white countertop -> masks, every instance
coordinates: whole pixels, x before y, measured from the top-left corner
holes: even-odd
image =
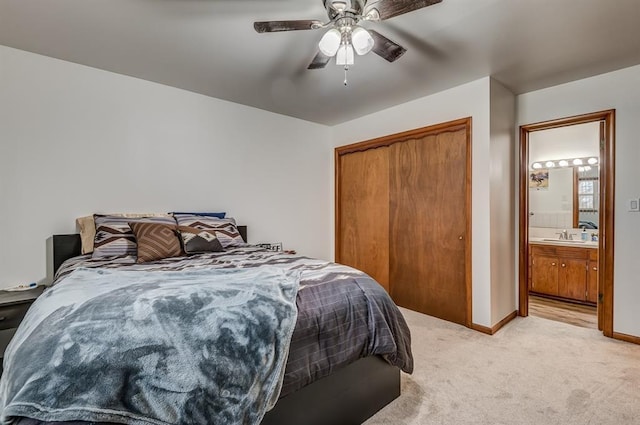
[[[564,246],[568,246],[582,248],[598,248],[598,241],[567,240],[562,240],[549,238],[533,237],[529,237],[529,243],[532,244],[545,245]]]

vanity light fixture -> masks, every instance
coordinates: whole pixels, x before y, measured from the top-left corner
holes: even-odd
[[[543,168],[542,163],[547,168],[577,166],[579,171],[587,171],[591,169],[591,166],[596,166],[599,162],[599,158],[595,157],[582,157],[578,158],[571,158],[556,160],[536,161],[531,163],[531,169],[539,170],[539,169]]]

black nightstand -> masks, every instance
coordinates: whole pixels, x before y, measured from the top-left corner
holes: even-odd
[[[2,372],[2,363],[5,350],[16,330],[30,306],[34,301],[44,290],[43,285],[30,290],[18,291],[0,291],[0,376]]]

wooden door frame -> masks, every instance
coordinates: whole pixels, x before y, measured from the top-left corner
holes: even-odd
[[[614,212],[615,146],[615,109],[602,111],[554,120],[520,126],[520,166],[519,253],[519,316],[528,316],[529,295],[528,290],[529,269],[528,265],[529,251],[528,239],[529,217],[529,157],[528,153],[530,133],[537,131],[593,122],[605,122],[606,126],[605,131],[600,140],[600,196],[599,207],[600,221],[599,225],[598,278],[598,311],[599,327],[607,337],[614,337],[613,326],[614,254]]]
[[[335,245],[335,261],[340,262],[339,253],[341,252],[340,239],[341,220],[339,207],[340,191],[340,161],[342,156],[350,153],[388,146],[409,140],[447,132],[454,132],[464,129],[466,133],[466,154],[465,209],[467,213],[465,243],[465,267],[466,315],[465,326],[472,327],[472,256],[471,252],[472,242],[472,181],[471,177],[472,169],[472,117],[460,119],[420,128],[335,148],[335,159],[334,168],[335,190],[334,213],[335,221],[334,225]]]

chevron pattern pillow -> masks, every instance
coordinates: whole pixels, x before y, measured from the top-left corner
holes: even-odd
[[[178,234],[176,225],[158,223],[130,222],[129,224],[135,236],[137,245],[137,262],[141,263],[160,260],[165,258],[176,257],[183,254]]]
[[[221,244],[224,249],[231,247],[242,246],[246,245],[239,232],[233,218],[229,218],[221,219],[212,217],[208,217],[190,214],[173,214],[179,226],[193,227],[202,230],[213,232]]]
[[[99,258],[115,256],[137,256],[137,250],[136,238],[129,224],[130,222],[161,223],[161,224],[176,225],[175,219],[171,216],[157,217],[149,217],[133,218],[120,216],[104,215],[95,214],[94,219],[96,228],[96,232],[94,240],[94,250],[92,254],[92,258]]]
[[[180,233],[182,240],[182,245],[185,253],[190,254],[209,252],[219,252],[224,250],[221,243],[217,238],[215,230],[205,230],[187,226],[178,226],[178,230]]]

